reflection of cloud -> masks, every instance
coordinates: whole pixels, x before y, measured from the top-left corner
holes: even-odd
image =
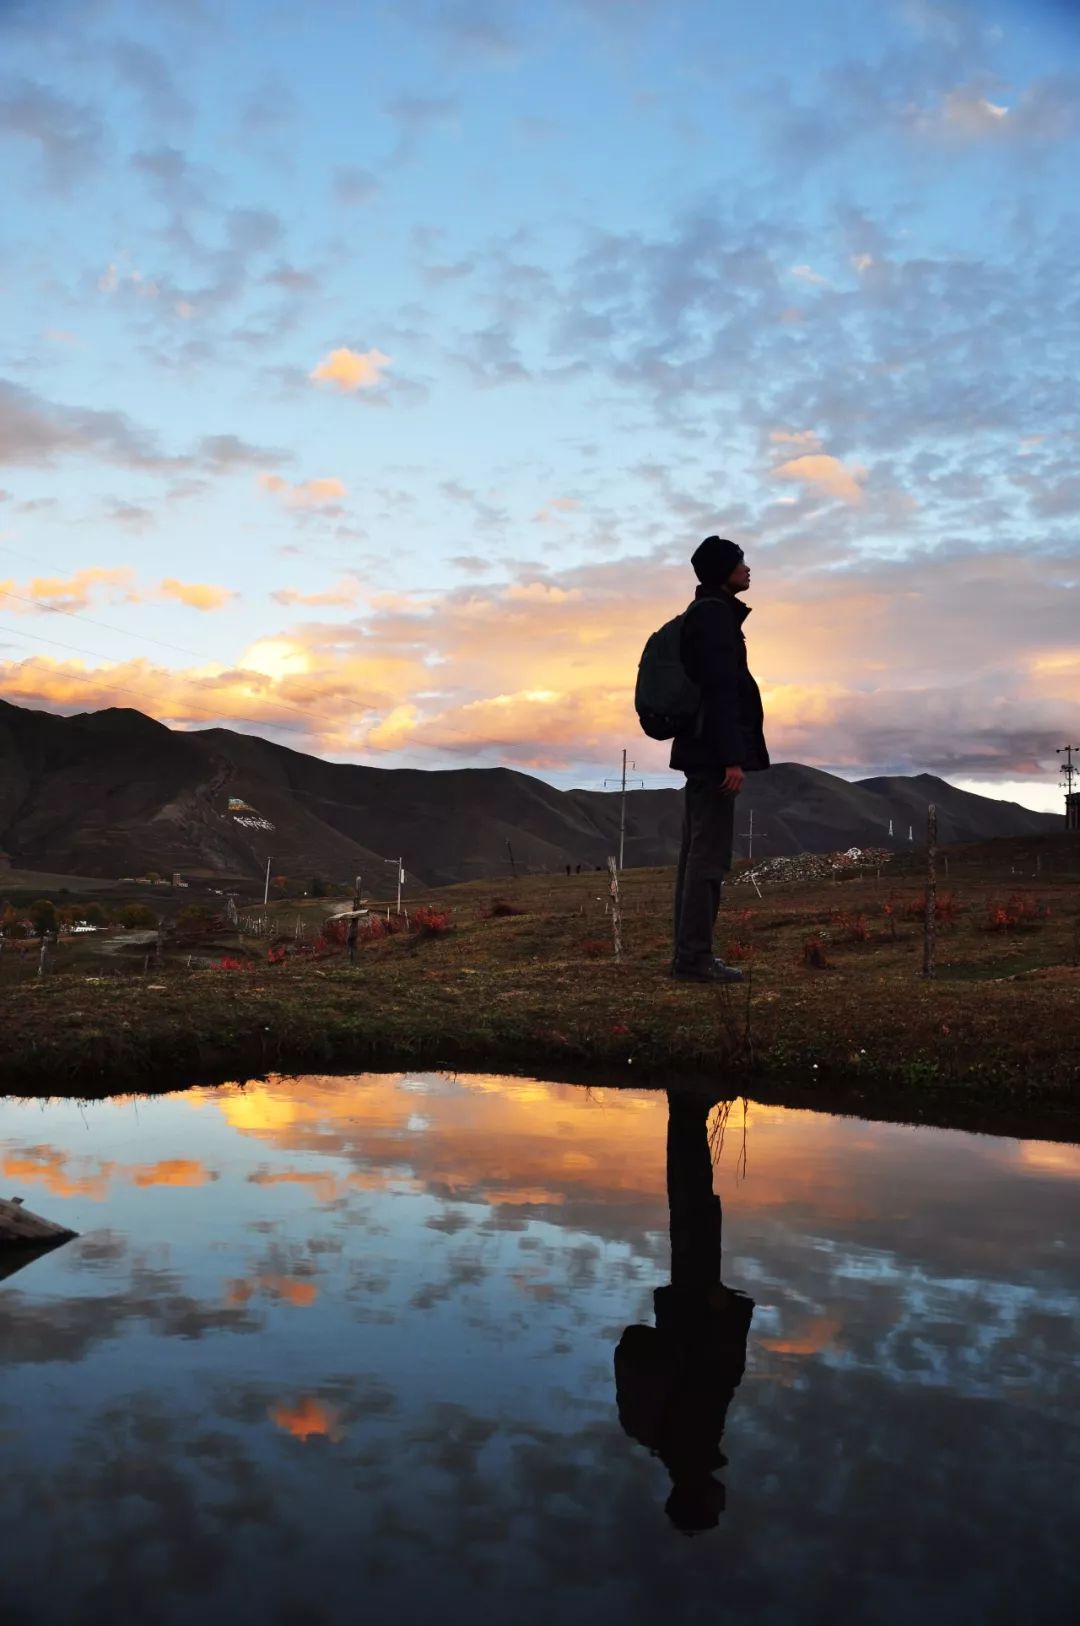
[[[295,1307],[309,1307],[314,1304],[318,1296],[318,1285],[308,1278],[272,1274],[232,1280],[228,1283],[225,1296],[227,1304],[246,1304],[257,1294],[262,1293],[275,1300],[287,1303]]]
[[[818,1316],[807,1321],[792,1332],[779,1337],[762,1337],[757,1340],[762,1346],[775,1353],[796,1356],[805,1356],[817,1354],[835,1345],[842,1322],[834,1316]]]
[[[118,1171],[126,1178],[130,1179],[137,1186],[199,1187],[216,1180],[218,1174],[208,1170],[201,1161],[190,1159],[170,1159],[151,1164]]]
[[[292,1400],[282,1400],[275,1403],[269,1408],[269,1415],[277,1426],[297,1439],[326,1438],[336,1443],[345,1436],[339,1416],[335,1409],[325,1402],[309,1395]]]
[[[22,1147],[7,1154],[0,1163],[0,1169],[7,1178],[42,1185],[54,1195],[64,1197],[83,1197],[97,1202],[106,1200],[113,1181],[127,1181],[138,1187],[199,1187],[218,1179],[217,1173],[208,1169],[201,1161],[192,1159],[170,1159],[144,1165],[125,1165],[112,1161],[98,1162],[93,1173],[76,1172],[81,1165],[92,1160],[73,1158],[68,1152],[46,1145]]]
[[[1037,1141],[1025,1141],[1020,1143],[1018,1150],[1020,1159],[1024,1167],[1046,1174],[1072,1180],[1080,1180],[1080,1146]]]
[[[5,1156],[0,1167],[7,1178],[41,1185],[54,1195],[63,1197],[82,1196],[94,1201],[104,1201],[115,1167],[114,1163],[101,1163],[92,1175],[76,1175],[68,1172],[68,1154],[52,1147],[42,1145],[26,1147]]]

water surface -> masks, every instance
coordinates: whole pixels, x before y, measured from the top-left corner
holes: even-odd
[[[1080,1459],[1073,1331],[1079,1306],[1080,1150],[736,1104],[726,1122],[698,1098],[475,1077],[400,1076],[286,1080],[84,1105],[0,1102],[0,1189],[82,1235],[0,1283],[0,1519],[8,1541],[0,1584],[2,1618],[30,1623],[345,1622],[699,1622],[1053,1622],[1072,1618]]]

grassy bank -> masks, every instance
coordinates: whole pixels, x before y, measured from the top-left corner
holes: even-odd
[[[1080,884],[1074,879],[966,873],[940,930],[937,980],[921,978],[920,889],[910,876],[849,875],[835,882],[776,886],[759,900],[749,888],[730,888],[718,946],[747,970],[749,983],[731,991],[672,982],[667,976],[669,874],[628,871],[623,886],[625,959],[617,965],[611,957],[606,878],[595,874],[447,888],[423,901],[449,916],[446,934],[425,938],[411,932],[364,943],[354,969],[339,955],[302,955],[268,966],[266,955],[278,927],[285,938],[299,906],[281,906],[265,937],[202,945],[202,954],[245,967],[188,970],[182,944],[159,966],[73,963],[66,973],[4,986],[3,1087],[11,1092],[94,1096],[130,1089],[148,1090],[261,1072],[391,1067],[466,1068],[635,1083],[723,1073],[733,1092],[876,1114],[1080,1135]],[[500,896],[522,914],[491,913]]]

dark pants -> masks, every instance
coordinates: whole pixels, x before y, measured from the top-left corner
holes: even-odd
[[[731,869],[736,795],[722,790],[722,775],[689,774],[685,786],[683,831],[674,896],[674,961],[684,968],[709,962],[713,953],[713,933],[720,904],[723,877]]]

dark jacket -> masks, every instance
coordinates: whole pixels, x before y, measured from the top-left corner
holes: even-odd
[[[763,706],[757,685],[749,670],[742,625],[751,609],[726,590],[702,585],[696,590],[695,607],[686,614],[681,637],[682,659],[688,673],[703,693],[702,710],[694,733],[675,736],[670,757],[671,768],[688,773],[713,772],[737,765],[751,772],[769,767],[769,756],[763,732]]]

